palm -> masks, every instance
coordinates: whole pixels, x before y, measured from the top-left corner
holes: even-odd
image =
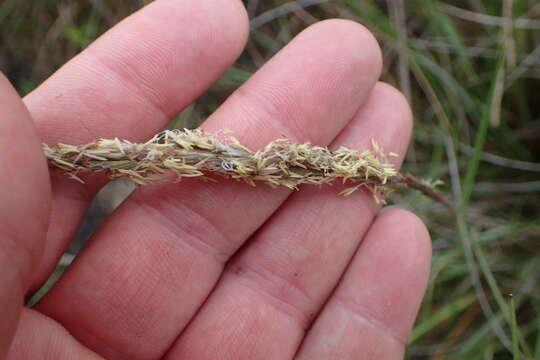
[[[21,301],[45,280],[79,224],[91,198],[106,180],[92,176],[85,185],[53,175],[49,194],[49,175],[40,152],[40,138],[47,142],[83,143],[98,137],[120,137],[140,141],[154,134],[175,114],[201,94],[240,54],[249,29],[240,2],[186,0],[182,3],[159,0],[126,20],[54,75],[24,100],[30,115],[4,79],[0,87],[0,102],[6,116],[0,123],[0,158],[6,170],[0,173],[3,192],[0,208],[0,266],[8,270],[0,280],[0,308],[4,310],[0,327],[0,353],[11,359],[107,358],[112,359],[255,359],[400,358],[424,288],[429,265],[429,240],[422,224],[411,213],[395,210],[377,216],[378,208],[364,192],[346,198],[338,197],[336,189],[305,187],[299,192],[263,187],[249,188],[232,180],[213,184],[186,181],[138,189],[106,222],[64,276],[34,309],[22,308]],[[380,54],[375,42],[365,29],[350,22],[328,21],[310,27],[285,48],[224,103],[203,126],[208,132],[228,128],[245,144],[255,149],[282,135],[298,141],[363,148],[375,137],[387,150],[403,154],[409,141],[410,109],[396,90],[376,82],[380,72]],[[31,116],[39,134],[35,136]]]

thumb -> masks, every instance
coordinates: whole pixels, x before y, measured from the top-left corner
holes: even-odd
[[[41,150],[40,140],[29,113],[15,90],[4,76],[0,72],[0,270],[0,341],[0,359],[4,358],[11,343],[24,302],[24,298],[31,279],[32,272],[39,263],[47,229],[50,194],[50,188],[47,165]]]

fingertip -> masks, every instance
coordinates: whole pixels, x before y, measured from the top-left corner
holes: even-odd
[[[431,254],[431,246],[429,234],[423,222],[415,215],[407,210],[399,209],[391,209],[382,213],[376,218],[361,245],[349,271],[351,282],[363,290],[356,290],[350,285],[346,293],[363,308],[368,309],[372,316],[383,323],[396,339],[400,339],[405,342],[419,310],[429,277]]]
[[[396,129],[405,137],[410,138],[413,127],[413,115],[409,102],[402,92],[395,87],[385,82],[379,81],[375,86],[372,95],[384,102],[387,107],[392,109],[395,114],[400,115],[392,118],[394,127]]]
[[[377,82],[364,103],[346,127],[333,142],[333,146],[345,146],[358,149],[369,149],[372,145],[372,141],[376,141],[385,153],[395,152],[397,156],[388,159],[398,168],[404,158],[411,138],[413,122],[412,112],[407,100],[399,90],[388,84],[381,82]]]
[[[215,0],[206,2],[196,2],[197,11],[200,15],[200,20],[206,24],[205,28],[204,39],[200,39],[202,43],[206,43],[209,49],[210,54],[219,57],[220,61],[225,56],[230,56],[230,65],[240,55],[244,48],[249,36],[249,18],[245,7],[240,0]],[[215,51],[215,49],[223,49],[220,51]]]
[[[361,78],[372,87],[380,77],[382,70],[382,53],[378,42],[370,30],[361,24],[352,20],[340,19],[327,19],[319,22],[309,27],[302,32],[300,36],[311,36],[316,37],[321,45],[330,48],[334,51],[335,55],[336,66],[340,66],[343,60],[351,67],[351,75]]]
[[[1,86],[4,86],[5,82],[9,82],[9,81],[3,71],[0,70],[0,78]]]
[[[404,95],[397,89],[391,85],[383,82],[378,82],[374,87],[366,103],[366,108],[362,110],[359,114],[359,121],[365,120],[362,126],[362,132],[375,134],[373,139],[384,148],[385,152],[395,152],[398,156],[394,158],[390,158],[390,161],[397,165],[401,165],[404,158],[411,139],[413,124],[413,117],[410,105]]]
[[[151,3],[144,8],[144,13],[136,13],[131,17],[126,19],[125,22],[134,21],[130,18],[139,18],[143,15],[149,20],[149,24],[154,25],[161,21],[164,22],[165,29],[172,33],[176,32],[172,26],[175,22],[178,25],[193,25],[197,23],[204,23],[204,27],[195,30],[203,30],[201,35],[207,37],[207,40],[212,42],[207,46],[222,46],[227,49],[236,49],[241,52],[249,34],[249,18],[245,7],[240,0],[185,1],[183,0],[158,0]],[[141,21],[137,19],[137,25],[141,27]],[[221,41],[219,45],[213,42],[217,40]]]
[[[250,21],[248,13],[246,8],[241,0],[227,1],[224,2],[231,5],[231,10],[237,19],[237,24],[238,38],[242,40],[242,46],[239,51],[242,51],[248,39],[250,31]]]
[[[424,269],[423,274],[429,273],[432,253],[432,247],[430,234],[424,222],[415,214],[407,210],[398,208],[392,208],[380,214],[378,220],[383,224],[378,226],[393,228],[396,234],[401,234],[404,238],[404,245],[400,248],[404,253],[404,257],[409,262],[417,263],[419,267]]]
[[[319,351],[330,355],[325,358],[356,358],[359,352],[374,354],[371,358],[401,358],[423,297],[428,279],[431,249],[428,232],[422,221],[415,215],[408,211],[400,209],[389,209],[379,214],[365,237],[335,292],[328,302],[322,314],[312,328],[302,348],[302,359],[311,357]],[[332,333],[333,343],[320,347]],[[334,329],[345,329],[338,332]]]
[[[3,115],[7,117],[7,111],[14,111],[11,109],[18,109],[15,111],[25,111],[21,101],[18,93],[9,79],[4,73],[0,71],[0,104],[2,109]]]

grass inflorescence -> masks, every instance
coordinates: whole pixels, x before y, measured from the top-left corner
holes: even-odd
[[[344,195],[350,195],[361,187],[368,189],[378,203],[384,203],[386,195],[397,185],[405,185],[416,189],[452,208],[442,197],[438,196],[429,184],[407,174],[400,174],[387,158],[398,155],[391,153],[387,154],[373,141],[373,150],[356,151],[343,146],[332,152],[327,147],[317,146],[310,143],[296,144],[287,139],[277,139],[258,151],[253,151],[244,146],[234,137],[211,134],[199,129],[164,130],[145,143],[133,143],[127,140],[113,139],[101,139],[81,146],[62,144],[51,146],[43,143],[43,150],[51,168],[59,169],[73,178],[82,181],[78,175],[82,173],[104,173],[111,178],[127,178],[140,185],[161,181],[169,180],[171,172],[177,181],[184,177],[197,177],[203,180],[215,181],[214,175],[241,180],[254,187],[257,182],[262,182],[274,187],[282,186],[297,190],[300,184],[329,184],[337,180],[355,184],[340,193]]]

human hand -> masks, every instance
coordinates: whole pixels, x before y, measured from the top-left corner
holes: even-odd
[[[197,98],[239,56],[248,35],[247,19],[240,1],[158,0],[122,22],[56,73],[22,102],[4,77],[0,82],[0,160],[2,164],[0,215],[0,355],[9,359],[268,359],[397,359],[403,357],[405,343],[418,309],[427,280],[430,258],[429,236],[419,218],[401,209],[381,212],[365,191],[341,198],[335,188],[304,186],[298,193],[222,180],[215,184],[184,180],[178,184],[160,184],[138,189],[102,226],[55,287],[32,309],[23,307],[23,299],[32,294],[47,278],[79,224],[93,195],[107,180],[89,176],[84,185],[53,174],[51,180],[39,143],[84,143],[100,137],[119,137],[141,142],[160,130],[172,116]],[[404,154],[410,137],[412,115],[404,98],[390,86],[377,82],[381,68],[381,55],[375,40],[364,27],[346,20],[323,21],[305,30],[228,99],[202,126],[207,132],[230,128],[241,142],[255,149],[280,136],[333,147],[344,145],[358,149],[367,148],[373,137],[388,151]]]

